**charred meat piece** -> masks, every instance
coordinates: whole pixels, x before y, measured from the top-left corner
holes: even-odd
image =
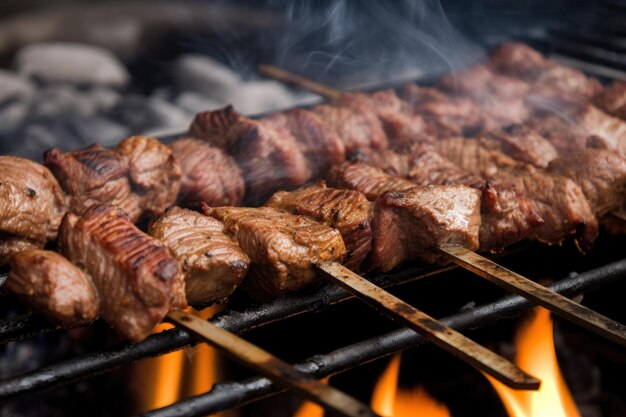
[[[269,116],[264,120],[271,120],[276,123],[284,125],[287,129],[297,140],[298,145],[301,151],[304,155],[311,173],[312,177],[319,177],[329,169],[333,165],[339,164],[345,160],[345,146],[335,130],[329,128],[318,115],[310,111],[303,109],[292,109]]]
[[[241,133],[238,128],[240,120],[247,119],[242,115],[234,110],[233,106],[229,105],[224,108],[212,111],[206,111],[197,114],[192,122],[189,131],[189,136],[197,138],[209,143],[218,148],[227,149],[238,141]]]
[[[382,170],[363,162],[356,161],[354,162],[347,162],[331,170],[328,174],[327,181],[329,186],[339,188],[346,188],[358,191],[366,196],[367,200],[374,200],[386,192],[391,191],[400,192],[408,190],[416,186],[412,182],[399,177],[395,177],[388,174]]]
[[[90,207],[97,204],[111,204],[122,208],[129,216],[133,222],[138,220],[141,214],[139,197],[132,192],[130,182],[128,177],[129,169],[127,161],[120,155],[114,151],[105,148],[99,145],[94,145],[75,151],[64,153],[58,148],[52,148],[44,153],[44,163],[51,170],[63,189],[69,196],[69,206],[71,211],[79,215],[83,213]]]
[[[621,156],[626,158],[626,121],[609,115],[592,105],[579,105],[563,107],[554,112],[540,114],[530,120],[529,125],[547,138],[560,153],[566,153],[587,147],[589,137],[594,136],[596,142],[603,142],[603,148],[613,150]]]
[[[91,322],[98,316],[100,303],[99,298],[91,278],[61,255],[55,252],[43,250],[34,250],[17,253],[11,257],[11,268],[5,285],[8,289],[44,315],[53,322],[65,327],[73,327]]]
[[[267,298],[298,290],[319,282],[313,268],[314,264],[325,261],[345,261],[346,249],[340,233],[336,230],[316,222],[304,216],[297,216],[268,207],[256,208],[226,207],[212,208],[205,205],[206,214],[216,218],[224,223],[226,232],[234,237],[244,251],[253,260],[245,283],[249,283],[250,294],[256,298]]]
[[[10,156],[0,156],[0,265],[6,264],[9,254],[28,248],[32,249],[43,246],[49,240],[55,239],[63,216],[67,209],[66,197],[52,173],[44,166],[26,159]]]
[[[494,179],[504,186],[509,186],[524,193],[536,208],[544,223],[532,231],[531,238],[550,244],[560,244],[567,236],[574,235],[583,252],[588,250],[598,233],[598,222],[589,203],[580,187],[573,180],[557,175],[551,174],[514,160],[498,151],[484,147],[479,140],[454,138],[438,141],[435,145],[439,153],[462,168],[488,179]]]
[[[160,143],[157,139],[145,136],[133,136],[124,140],[116,146],[116,151],[125,158],[129,167],[129,174],[132,190],[140,197],[140,208],[154,216],[159,216],[169,207],[175,204],[181,185],[181,179],[182,173],[181,168],[169,147]]]
[[[305,215],[338,230],[342,235],[347,251],[347,257],[346,267],[356,271],[371,250],[372,234],[370,224],[372,205],[362,193],[352,190],[328,188],[322,181],[311,186],[301,188],[290,192],[282,191],[276,193],[266,202],[266,206],[286,211],[298,215]]]
[[[407,192],[388,192],[376,201],[373,225],[373,249],[370,261],[370,267],[386,272],[394,268],[404,261],[418,258],[430,262],[437,262],[440,257],[432,250],[436,247],[448,245],[459,245],[474,251],[479,248],[480,210],[480,190],[465,186],[417,186]]]
[[[626,120],[626,81],[616,81],[607,87],[600,93],[594,97],[594,101],[595,105],[604,111],[621,119]]]
[[[120,333],[132,341],[139,341],[148,336],[170,310],[185,307],[184,279],[177,261],[172,256],[163,243],[142,232],[132,224],[124,211],[120,208],[107,205],[94,205],[81,216],[69,213],[64,217],[59,235],[59,246],[61,253],[79,267],[91,275],[101,299],[101,314],[104,320]]]
[[[323,121],[328,128],[336,131],[338,135],[344,144],[346,152],[350,153],[365,148],[372,148],[379,149],[387,146],[387,139],[382,125],[375,113],[369,112],[360,112],[348,107],[328,105],[317,105],[312,109]]]
[[[558,156],[557,151],[549,141],[530,127],[517,124],[515,124],[488,133],[482,136],[489,141],[483,141],[484,145],[490,147],[494,144],[494,148],[516,160],[530,164],[539,168],[545,169],[551,161]]]
[[[528,83],[518,79],[502,75],[494,72],[486,64],[478,64],[457,72],[447,75],[442,76],[437,83],[438,87],[449,93],[460,95],[465,95],[476,98],[487,97],[491,97],[498,98],[502,100],[509,99],[516,99],[524,97],[528,92],[530,88]]]
[[[543,71],[557,65],[545,58],[542,54],[525,44],[517,42],[509,42],[500,45],[491,52],[488,64],[490,68],[497,72],[513,77],[521,78],[527,80],[535,80]]]
[[[241,171],[233,159],[221,149],[212,146],[200,140],[191,138],[185,138],[177,140],[170,144],[173,154],[180,164],[182,169],[182,182],[178,200],[188,207],[199,208],[202,201],[215,206],[224,205],[239,205],[243,200],[245,189],[245,185]]]
[[[413,108],[415,112],[423,117],[430,129],[440,136],[460,135],[465,136],[472,136],[484,129],[485,123],[485,113],[470,97],[450,96],[438,90],[432,88],[420,87],[414,84],[408,84],[403,89],[402,96]]]
[[[426,123],[422,117],[415,113],[409,104],[399,98],[393,90],[383,90],[372,94],[356,93],[343,93],[335,103],[337,106],[346,106],[358,113],[376,115],[380,121],[389,141],[394,145],[400,145],[414,143],[418,141],[430,140],[431,133]]]
[[[180,262],[185,280],[185,286],[188,303],[192,305],[202,305],[221,300],[230,295],[241,282],[247,272],[250,260],[233,239],[225,234],[223,224],[215,219],[193,211],[173,206],[150,227],[150,235],[164,243]]]
[[[555,65],[540,72],[537,78],[533,81],[530,93],[530,103],[540,106],[553,105],[563,102],[584,103],[602,91],[602,86],[598,80],[588,77],[583,73],[575,69],[559,65]]]
[[[555,159],[550,163],[548,171],[572,179],[581,187],[597,216],[601,217],[607,213],[624,205],[626,186],[626,160],[610,151],[594,149],[581,149],[576,152],[567,154]]]

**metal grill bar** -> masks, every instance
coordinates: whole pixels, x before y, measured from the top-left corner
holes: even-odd
[[[406,349],[426,344],[428,340],[409,329],[404,328],[348,346],[343,347],[324,355],[316,355],[296,365],[296,368],[305,373],[321,378],[342,372]],[[229,382],[216,384],[210,392],[180,401],[172,405],[143,414],[142,417],[198,417],[234,407],[241,406],[272,396],[284,391],[264,377],[255,377],[241,382]],[[530,301],[522,297],[514,295],[441,319],[441,322],[457,330],[475,329],[491,325],[501,319],[515,317],[533,305]],[[569,297],[594,290],[599,287],[626,277],[626,260],[620,260],[578,275],[574,274],[549,286],[551,290]]]
[[[164,354],[194,344],[196,339],[187,332],[176,328],[153,335],[141,342],[132,345],[124,344],[38,369],[34,371],[0,381],[0,402],[28,393],[70,383],[110,371],[139,360]],[[353,298],[351,294],[335,285],[328,285],[316,292],[308,294],[286,296],[257,307],[242,311],[232,311],[221,314],[210,320],[213,324],[235,333],[243,333],[283,319],[305,313],[320,311],[331,305]],[[371,279],[375,284],[385,288],[449,271],[455,267],[437,268],[431,266],[417,265],[395,273],[376,276]]]

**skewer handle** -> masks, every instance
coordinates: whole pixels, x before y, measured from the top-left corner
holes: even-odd
[[[436,345],[453,354],[467,363],[484,372],[510,387],[515,389],[534,390],[539,389],[540,381],[520,369],[514,364],[471,340],[453,329],[448,327],[426,314],[401,300],[338,263],[333,262],[321,264],[317,267],[334,281],[367,303],[378,309],[382,313],[402,323],[422,335]]]
[[[328,99],[337,99],[341,95],[340,91],[316,82],[279,68],[271,65],[259,65],[257,68],[259,73],[274,79],[288,83],[294,84],[302,88],[310,91]]]
[[[278,384],[295,392],[309,400],[315,402],[325,408],[347,417],[379,417],[374,411],[354,398],[335,388],[321,383],[308,375],[300,372],[294,367],[253,344],[207,321],[193,315],[180,311],[168,313],[168,319],[178,325],[192,332],[221,351],[226,353],[240,362],[272,380]]]
[[[458,265],[512,292],[520,295],[551,311],[560,316],[621,345],[626,347],[626,326],[623,325],[561,295],[490,260],[470,250],[457,246],[439,247],[438,251]]]

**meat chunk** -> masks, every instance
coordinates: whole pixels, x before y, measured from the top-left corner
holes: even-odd
[[[164,243],[181,264],[184,277],[187,300],[190,305],[203,305],[223,299],[231,294],[242,281],[249,267],[250,260],[233,239],[225,234],[223,224],[215,219],[193,211],[173,206],[150,227],[150,235]]]
[[[548,171],[574,180],[582,189],[597,216],[601,217],[607,213],[624,205],[626,186],[626,160],[610,151],[594,149],[583,149],[573,153],[567,154],[555,159],[550,163]]]
[[[170,144],[173,154],[180,164],[182,169],[182,182],[179,195],[179,199],[186,207],[199,208],[201,201],[213,206],[228,205],[239,205],[243,200],[245,189],[245,185],[242,172],[233,159],[221,149],[212,146],[200,140],[191,138],[182,138]]]
[[[418,141],[429,140],[431,133],[425,121],[420,115],[416,114],[408,103],[400,99],[393,90],[383,90],[372,94],[358,93],[343,93],[336,102],[337,106],[346,106],[358,113],[376,115],[380,121],[390,143],[396,146]]]
[[[489,141],[482,143],[488,146],[494,145],[494,149],[498,150],[516,160],[530,164],[539,168],[546,168],[550,162],[558,156],[557,151],[549,141],[533,129],[527,126],[515,124],[501,129],[490,132],[482,136]]]
[[[594,97],[594,104],[604,111],[621,119],[626,120],[626,81],[616,81],[607,87],[600,93]]]
[[[45,167],[35,162],[26,159],[10,156],[0,156],[0,265],[6,264],[11,254],[26,249],[42,248],[48,240],[55,239],[63,216],[67,209],[66,197],[58,183],[50,171]]]
[[[326,125],[320,117],[313,112],[303,109],[292,109],[269,116],[266,120],[271,120],[279,124],[283,124],[296,139],[299,147],[305,158],[311,174],[314,178],[319,177],[329,169],[333,165],[339,164],[345,160],[345,148],[341,139],[335,130]]]
[[[129,172],[128,164],[122,156],[115,152],[98,145],[93,145],[86,148],[75,151],[64,153],[58,148],[52,148],[44,153],[44,163],[52,171],[62,187],[69,196],[69,206],[71,211],[79,215],[83,213],[90,207],[97,204],[110,204],[120,207],[126,211],[133,222],[138,220],[141,214],[141,210],[138,196],[132,192],[128,176]]]
[[[604,148],[613,150],[621,156],[626,158],[626,121],[609,115],[592,105],[566,106],[553,113],[542,113],[530,121],[530,126],[546,137],[561,154],[586,148],[589,136],[595,136],[595,142],[604,141]]]
[[[344,144],[346,152],[350,153],[363,148],[374,148],[378,149],[386,147],[388,143],[383,127],[379,119],[375,113],[367,112],[360,112],[348,107],[327,105],[318,105],[313,108],[313,112],[317,114],[323,121],[325,125],[337,132]]]
[[[439,261],[439,256],[434,252],[434,248],[447,245],[459,245],[475,251],[479,247],[480,211],[480,190],[464,186],[431,186],[417,187],[405,192],[389,192],[380,197],[376,202],[373,226],[373,249],[370,261],[371,268],[387,272],[405,261],[418,258],[430,262]]]
[[[120,333],[132,341],[138,341],[148,336],[154,327],[162,321],[169,310],[185,307],[184,279],[177,261],[172,256],[164,244],[137,229],[122,209],[108,205],[94,205],[80,217],[70,213],[64,217],[59,235],[59,246],[61,253],[79,267],[91,275],[101,299],[101,314],[104,320]]]
[[[212,208],[205,206],[205,213],[224,222],[226,232],[234,237],[252,261],[246,282],[248,284],[251,295],[257,298],[267,298],[298,290],[319,282],[312,265],[325,261],[345,261],[346,249],[340,233],[336,230],[316,222],[304,216],[297,216],[268,207],[256,208],[226,207]]]
[[[160,143],[157,139],[145,136],[132,136],[119,143],[115,150],[127,161],[129,168],[129,175],[132,190],[139,196],[139,202],[141,210],[155,216],[159,216],[169,207],[175,204],[181,185],[181,179],[182,173],[181,168],[169,147]]]
[[[537,208],[544,223],[532,231],[531,238],[550,244],[559,244],[568,236],[574,236],[582,250],[587,251],[598,234],[598,222],[589,203],[580,187],[573,181],[567,178],[542,171],[516,161],[498,151],[491,150],[481,145],[480,141],[459,138],[438,141],[435,146],[439,153],[459,166],[484,178],[497,180],[501,184],[522,191]]]
[[[301,188],[290,192],[282,191],[276,193],[266,202],[266,206],[286,211],[298,215],[304,215],[338,230],[341,234],[347,250],[347,258],[346,267],[356,271],[371,249],[372,234],[370,224],[372,205],[362,193],[353,190],[329,188],[321,182],[310,186]]]
[[[485,113],[470,97],[450,96],[445,94],[438,90],[432,88],[420,87],[414,84],[407,84],[402,91],[402,97],[412,105],[415,112],[421,115],[432,130],[439,136],[446,136],[457,135],[472,136],[483,130],[485,123]]]
[[[521,78],[527,80],[534,80],[544,71],[556,65],[547,59],[539,52],[527,45],[519,42],[507,42],[497,47],[491,52],[488,65],[495,71],[513,77]]]
[[[11,268],[5,285],[8,289],[44,315],[53,322],[66,327],[73,327],[91,322],[98,316],[100,303],[99,298],[91,278],[61,255],[55,252],[43,250],[31,250],[15,254],[11,259]]]
[[[190,135],[203,140],[217,147],[227,149],[243,172],[246,185],[246,193],[248,198],[253,201],[261,201],[270,193],[284,186],[301,184],[307,181],[311,176],[311,172],[297,141],[281,121],[271,119],[263,120],[253,120],[238,113],[229,105],[223,109],[202,113],[197,116],[190,129]]]
[[[478,64],[457,72],[442,76],[437,83],[438,87],[451,94],[464,95],[477,98],[486,97],[498,98],[502,100],[509,99],[516,99],[524,97],[529,92],[530,86],[527,82],[493,72],[486,64]]]
[[[530,94],[532,103],[539,106],[554,105],[562,102],[583,103],[588,101],[597,94],[602,91],[602,86],[598,80],[587,76],[583,73],[575,69],[559,65],[555,65],[541,71],[532,84]]]
[[[354,162],[347,162],[331,170],[328,175],[327,179],[328,183],[331,187],[352,189],[364,194],[368,200],[374,200],[386,192],[391,191],[399,192],[408,190],[416,186],[411,182],[399,177],[394,177],[375,167],[359,161]]]

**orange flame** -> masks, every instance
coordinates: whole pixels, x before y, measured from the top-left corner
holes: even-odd
[[[395,354],[390,363],[379,379],[374,389],[371,404],[373,410],[382,416],[395,417],[412,417],[417,415],[427,417],[450,417],[450,413],[448,409],[428,395],[426,391],[421,387],[414,390],[406,390],[398,389],[398,379],[401,360],[401,354]]]
[[[516,339],[517,356],[516,361],[521,368],[540,379],[542,383],[539,391],[516,391],[485,375],[501,398],[510,417],[581,417],[558,366],[553,337],[553,324],[549,311],[542,308],[536,308],[536,313],[532,320],[518,332]]]
[[[324,417],[324,409],[320,406],[315,403],[309,401],[305,401],[299,408],[296,412],[293,417]],[[324,378],[321,382],[325,383],[329,383],[329,378]]]
[[[161,408],[187,397],[204,393],[210,390],[219,377],[219,370],[217,352],[206,344],[199,344],[193,348],[177,351],[141,362],[135,366],[135,379],[141,381],[142,385],[139,389],[138,395],[139,399],[138,408],[139,412]],[[206,320],[218,311],[214,306],[200,311],[188,311]],[[155,332],[159,332],[174,327],[170,324],[165,323],[156,327]],[[185,362],[186,354],[189,360]]]

